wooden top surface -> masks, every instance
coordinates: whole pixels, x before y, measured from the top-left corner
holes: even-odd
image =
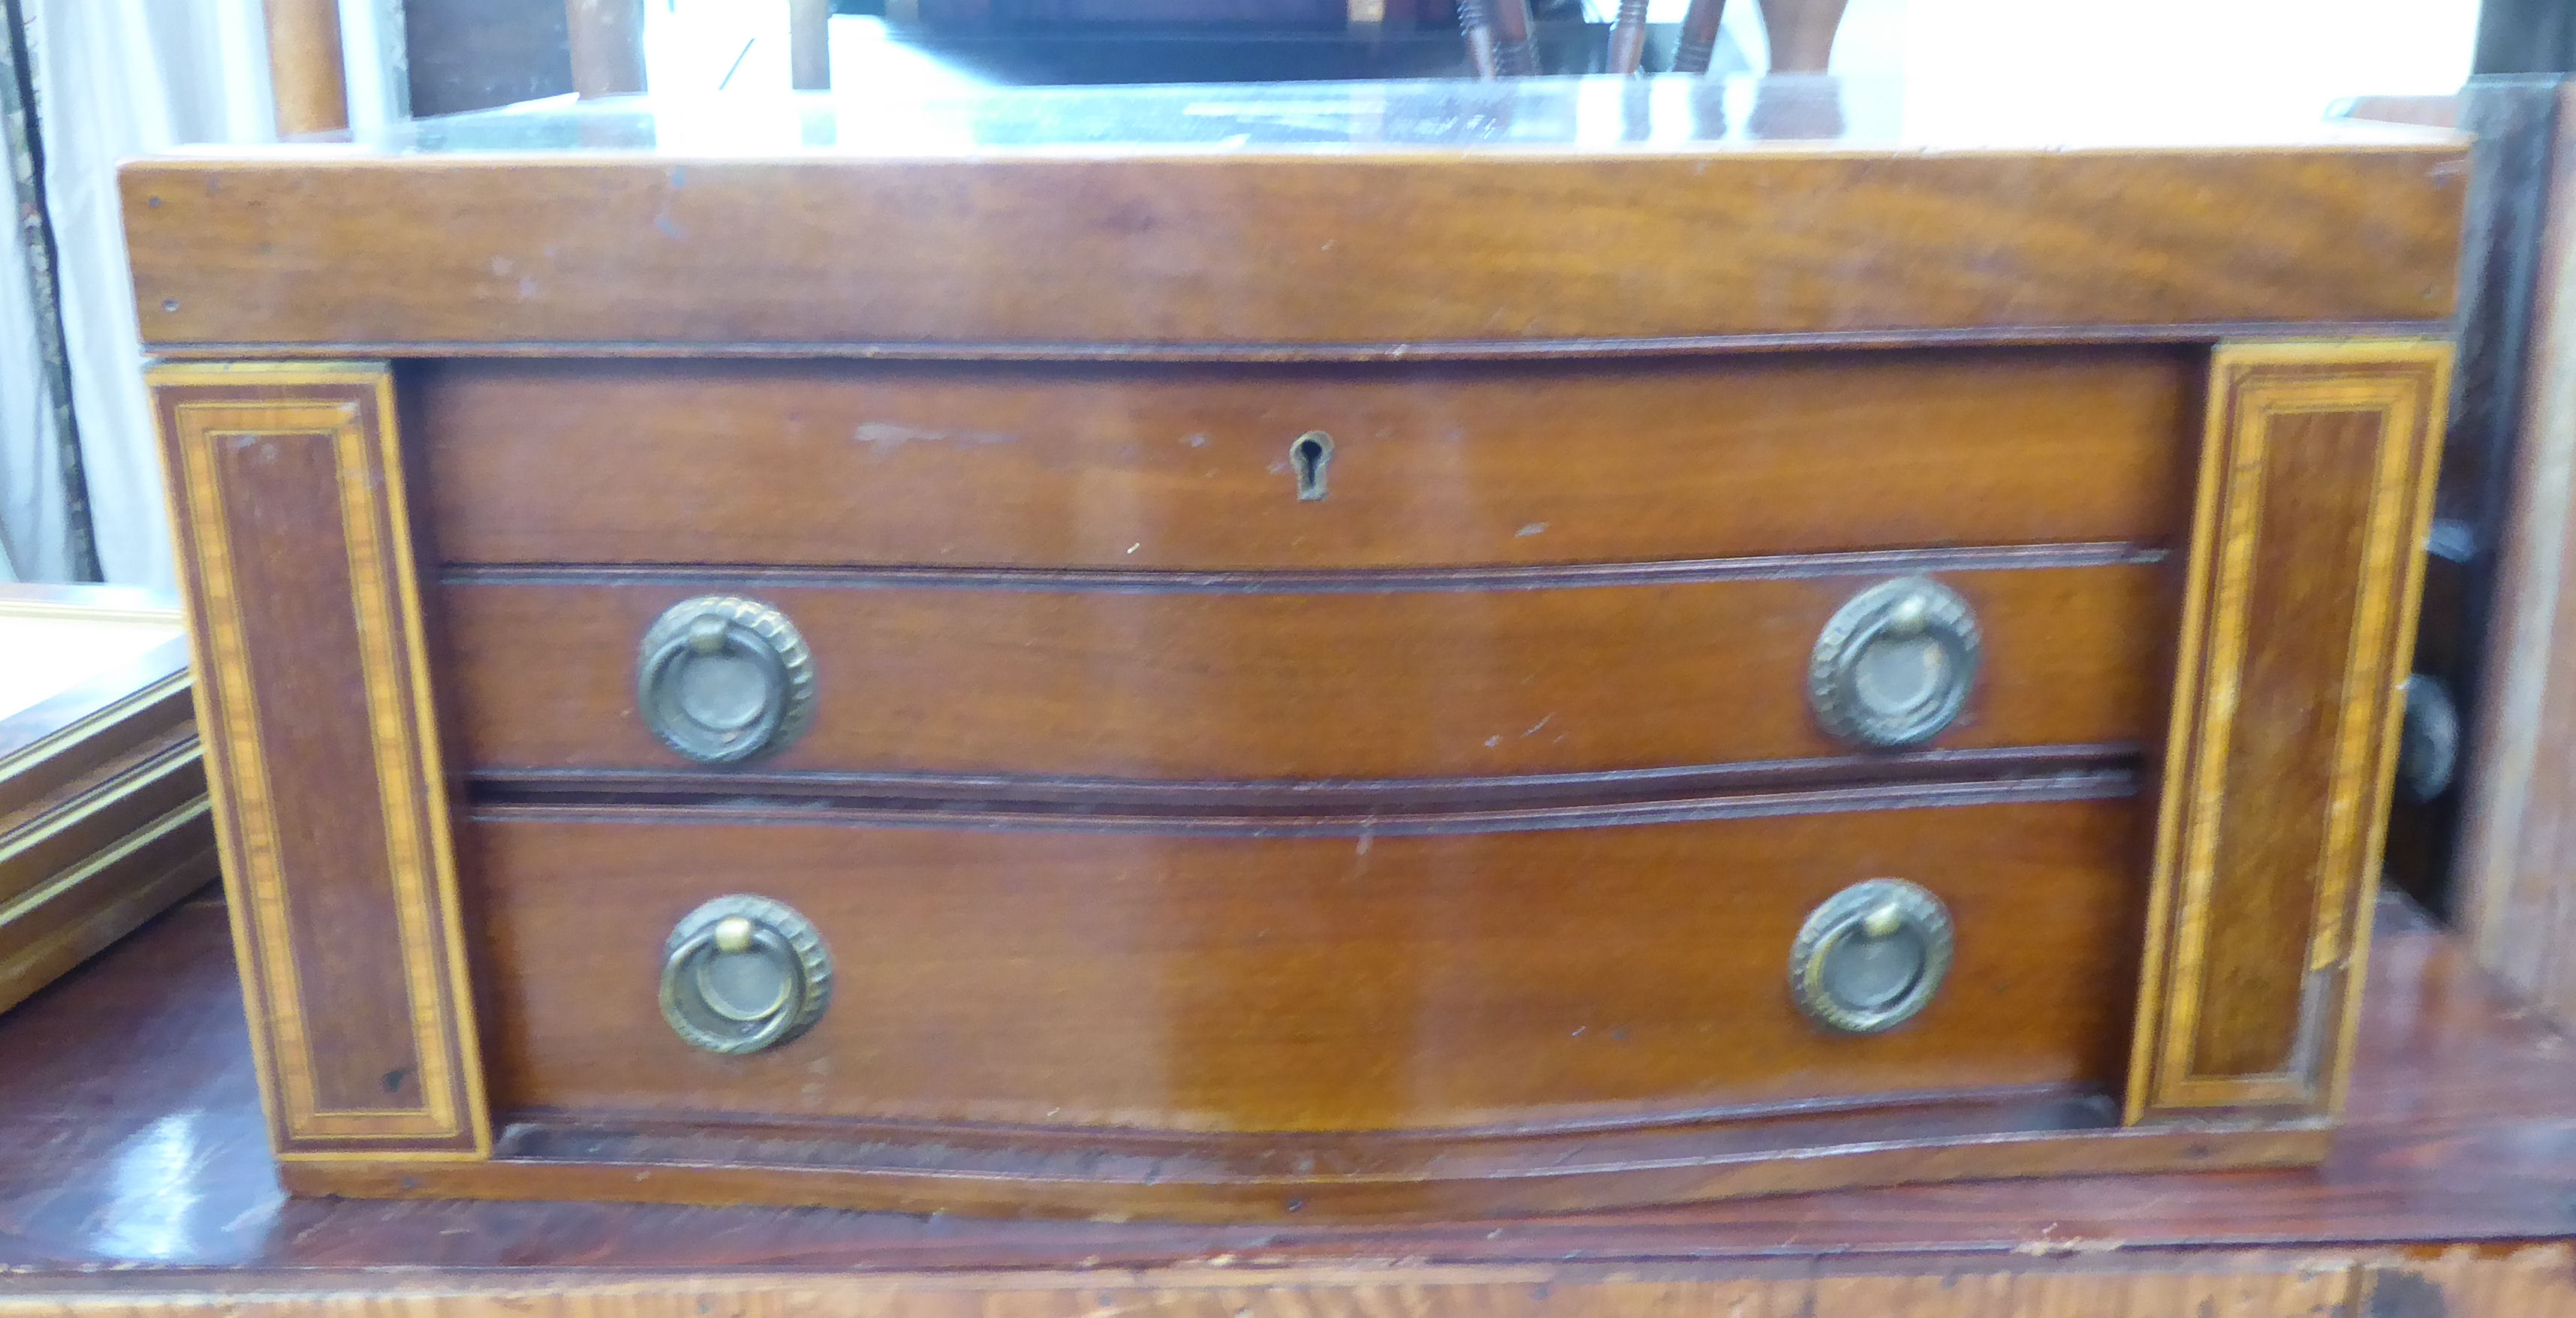
[[[1148,1223],[1005,1222],[760,1208],[287,1200],[268,1157],[220,905],[204,898],[184,906],[0,1020],[0,1289],[97,1279],[126,1289],[197,1285],[175,1269],[221,1267],[272,1279],[397,1267],[513,1272],[734,1269],[774,1272],[1377,1265],[1386,1263],[1544,1265],[1759,1264],[1962,1254],[2026,1261],[2064,1253],[2098,1262],[2174,1246],[2328,1246],[2559,1238],[2576,1229],[2576,1056],[2564,1036],[2517,1010],[2461,958],[2453,940],[2395,905],[2382,912],[2347,1130],[2323,1170],[2000,1182],[1755,1199],[1684,1210],[1400,1228],[1187,1228]]]
[[[553,105],[407,124],[378,139],[200,151],[129,164],[122,177],[143,338],[169,355],[809,353],[919,356],[1368,358],[1706,350],[1823,342],[2165,339],[2435,327],[2451,313],[2466,139],[2438,129],[2079,99],[2037,110],[1996,94],[1806,78],[1737,83],[1660,79],[1003,90],[926,101],[866,98]]]

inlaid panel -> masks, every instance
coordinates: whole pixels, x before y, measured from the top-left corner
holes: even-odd
[[[378,364],[303,368],[189,367],[153,371],[195,635],[198,707],[250,1011],[282,1157],[480,1155],[488,1143],[457,916],[453,866],[388,370]]]
[[[2357,961],[2364,951],[2402,702],[2449,361],[2448,347],[2418,341],[2223,347],[2216,355],[2156,860],[2156,904],[2131,1099],[2133,1114],[2223,1105],[2330,1109],[2345,1066]]]

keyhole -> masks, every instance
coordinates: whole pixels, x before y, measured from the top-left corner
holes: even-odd
[[[1302,502],[1325,499],[1327,492],[1327,469],[1333,453],[1332,439],[1322,431],[1311,431],[1292,442],[1290,458],[1297,482],[1298,497]]]

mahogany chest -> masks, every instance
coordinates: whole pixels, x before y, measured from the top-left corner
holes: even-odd
[[[1924,90],[1753,85],[1572,79],[1505,83],[997,91],[932,102],[602,103],[418,122],[381,141],[296,144],[130,164],[123,195],[195,622],[201,717],[273,1136],[290,1187],[314,1193],[742,1201],[1122,1217],[1468,1218],[1888,1181],[2316,1161],[2342,1100],[2447,375],[2464,140],[2390,125],[2037,116]]]

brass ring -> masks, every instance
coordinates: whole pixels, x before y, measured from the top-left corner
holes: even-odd
[[[797,630],[781,611],[740,596],[703,596],[683,601],[664,611],[646,632],[638,649],[637,708],[662,743],[702,763],[733,763],[772,753],[793,742],[811,721],[816,687],[813,658]],[[702,721],[689,710],[684,699],[683,678],[690,663],[715,656],[746,661],[758,672],[761,689],[757,710],[740,722],[718,725]]]
[[[1820,1024],[1842,1033],[1867,1034],[1891,1030],[1921,1012],[1935,997],[1952,959],[1955,943],[1951,918],[1942,903],[1929,890],[1900,879],[1873,879],[1848,887],[1819,905],[1800,929],[1789,956],[1790,989],[1799,1007]],[[1855,997],[1852,983],[1835,972],[1855,956],[1876,958],[1878,965],[1859,964],[1863,974],[1878,976],[1867,997]]]
[[[690,1046],[727,1055],[755,1053],[792,1041],[818,1021],[829,1003],[833,972],[830,955],[814,927],[792,908],[767,898],[739,894],[716,898],[697,907],[677,924],[665,943],[659,1000],[666,1021]],[[776,997],[754,1005],[730,1003],[710,988],[708,975],[719,955],[758,955],[777,973]]]
[[[1812,652],[1807,693],[1819,723],[1839,739],[1874,748],[1902,748],[1931,740],[1959,717],[1973,688],[1981,655],[1981,635],[1970,606],[1959,594],[1928,578],[1910,577],[1882,582],[1855,595],[1834,614],[1821,631]],[[1919,690],[1900,693],[1872,692],[1869,662],[1875,646],[1906,645],[1930,671]]]

